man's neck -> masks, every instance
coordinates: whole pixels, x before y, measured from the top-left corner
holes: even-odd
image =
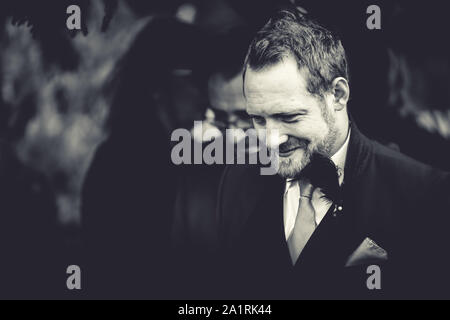
[[[348,117],[345,117],[342,121],[341,119],[342,124],[338,122],[339,129],[339,133],[333,148],[330,153],[329,157],[332,158],[338,151],[342,149],[342,148],[346,142],[350,131],[350,122]]]

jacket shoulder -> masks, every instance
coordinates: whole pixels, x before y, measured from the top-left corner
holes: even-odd
[[[219,188],[219,195],[218,200],[219,210],[226,212],[236,210],[239,206],[252,200],[256,195],[257,191],[263,187],[259,174],[259,170],[257,166],[245,165],[230,165],[225,168],[222,176]]]
[[[265,189],[271,185],[274,179],[279,179],[278,176],[262,176],[260,173],[260,167],[256,165],[229,165],[224,170],[219,187],[219,191],[216,214],[219,225],[220,234],[219,238],[222,245],[235,238],[236,235],[245,222],[248,216],[260,199]]]
[[[378,169],[377,172],[383,176],[396,183],[406,185],[427,187],[431,185],[449,179],[449,174],[413,159],[397,151],[382,145],[377,142],[372,141],[373,149],[372,166],[374,166]]]

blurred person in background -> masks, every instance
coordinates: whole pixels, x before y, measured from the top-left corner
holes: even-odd
[[[192,258],[173,248],[173,242],[179,243],[189,236],[189,245],[196,243],[201,250],[214,247],[216,230],[206,230],[214,226],[212,219],[217,185],[222,169],[210,168],[214,172],[205,183],[185,195],[184,176],[195,177],[199,180],[205,175],[187,174],[184,167],[174,167],[170,158],[170,136],[173,130],[179,128],[191,129],[195,120],[204,120],[207,107],[215,100],[222,103],[207,111],[214,116],[209,123],[220,131],[231,125],[248,126],[248,119],[242,111],[241,89],[237,92],[237,81],[246,48],[240,44],[237,51],[225,37],[212,42],[212,33],[234,25],[239,19],[224,0],[189,2],[179,7],[177,3],[163,13],[156,13],[149,10],[136,10],[150,17],[150,21],[137,38],[117,70],[116,78],[111,87],[116,94],[109,121],[110,136],[97,151],[84,185],[82,206],[83,230],[87,254],[87,270],[86,275],[93,297],[179,297],[184,283],[177,282],[189,272]],[[208,101],[208,79],[210,75],[216,78],[209,80],[211,101]],[[129,2],[137,7],[146,5],[142,1]],[[178,206],[174,225],[174,205]],[[239,58],[227,56],[238,52]],[[193,224],[184,223],[188,220],[194,220]],[[209,189],[203,194],[205,186]],[[225,87],[227,92],[220,92]]]
[[[398,145],[400,151],[416,159],[445,170],[450,170],[450,43],[443,37],[442,33],[447,27],[446,6],[440,2],[433,5],[415,4],[404,1],[399,1],[388,26],[389,30],[387,41],[389,56],[389,71],[387,79],[390,88],[388,104],[390,115],[385,135]],[[424,16],[433,18],[422,22],[418,23]]]
[[[204,41],[195,27],[169,19],[154,19],[142,30],[119,66],[112,87],[116,93],[109,121],[110,137],[97,151],[86,180],[83,192],[83,229],[86,246],[86,276],[90,296],[104,298],[162,298],[174,295],[172,270],[185,263],[170,252],[170,234],[176,190],[176,171],[170,157],[170,133],[174,128],[193,123],[195,117],[201,118],[201,111],[197,110],[203,103],[198,100],[202,98],[188,73],[179,70],[192,70],[192,64],[199,64]]]
[[[218,188],[225,164],[210,164],[180,165],[172,239],[176,254],[185,261],[185,269],[179,277],[187,283],[182,287],[187,288],[185,294],[191,297],[201,297],[204,289],[199,284],[206,285],[214,282],[208,281],[207,277],[213,278],[213,261],[218,239],[218,226],[215,212],[217,204]],[[254,127],[246,111],[246,105],[242,90],[242,69],[245,56],[252,34],[246,27],[237,27],[225,33],[215,36],[207,51],[208,63],[201,67],[200,73],[204,73],[205,83],[204,87],[208,98],[207,105],[201,127],[192,127],[192,141],[202,145],[202,151],[215,139],[222,139],[224,154],[226,160],[227,129],[234,129],[235,134],[233,143],[235,151],[239,142],[245,138],[245,131]]]

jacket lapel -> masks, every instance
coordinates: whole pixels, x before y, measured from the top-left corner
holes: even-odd
[[[339,200],[332,205],[322,221],[317,228],[300,256],[295,267],[297,275],[302,274],[310,279],[315,274],[321,277],[323,282],[323,274],[331,275],[331,270],[343,270],[346,260],[364,239],[364,232],[358,228],[358,213],[353,203],[352,189],[354,188],[354,182],[358,180],[361,172],[363,171],[369,152],[368,146],[364,142],[364,138],[359,131],[355,124],[351,124],[351,134],[345,169],[345,179],[343,187],[343,198]],[[340,212],[335,209],[340,206],[342,209]]]

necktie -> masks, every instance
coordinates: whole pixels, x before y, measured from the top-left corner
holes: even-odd
[[[311,183],[308,180],[302,179],[299,181],[301,194],[299,201],[299,206],[296,219],[292,233],[288,240],[288,246],[293,265],[295,265],[300,255],[314,231],[316,227],[315,212],[312,202],[312,196],[314,189]]]

